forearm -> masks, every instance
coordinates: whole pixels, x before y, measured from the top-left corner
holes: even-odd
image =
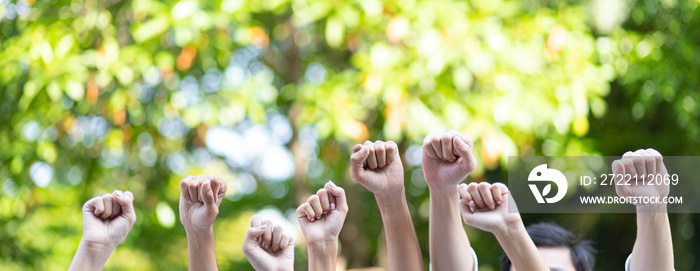
[[[429,229],[429,239],[430,257],[431,263],[435,270],[473,270],[474,266],[473,260],[471,256],[470,243],[462,225],[459,207],[459,198],[457,186],[453,188],[430,188],[430,206]]]
[[[666,206],[639,206],[637,209],[637,235],[631,257],[630,270],[639,270],[643,267],[646,270],[673,270],[674,266],[674,259],[672,242],[670,226],[668,216],[666,212]]]
[[[309,244],[308,249],[308,271],[327,271],[336,270],[336,262],[338,250],[338,246],[337,239],[333,241],[323,242],[313,244]]]
[[[197,231],[187,232],[188,248],[188,269],[191,271],[203,271],[218,270],[215,251],[215,243],[213,229],[213,227],[205,231]]]
[[[512,263],[513,267],[517,270],[549,270],[549,268],[532,240],[529,236],[521,220],[506,226],[502,229],[494,232],[497,240]]]
[[[420,249],[408,206],[406,201],[405,192],[402,190],[400,194],[388,196],[375,196],[381,215],[387,244],[389,264],[389,270],[424,270],[424,265]]]
[[[89,244],[82,240],[79,246],[68,270],[70,271],[89,270],[103,270],[106,262],[112,253],[113,249],[106,246],[95,244]]]

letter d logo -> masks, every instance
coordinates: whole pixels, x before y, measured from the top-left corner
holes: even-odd
[[[530,182],[553,181],[558,188],[557,194],[553,197],[543,198],[548,195],[551,190],[551,184],[546,185],[541,193],[535,184],[529,184],[529,186],[538,203],[548,203],[555,203],[561,200],[565,196],[568,186],[566,178],[561,172],[555,169],[548,169],[546,164],[541,164],[533,169],[529,174],[528,181]]]

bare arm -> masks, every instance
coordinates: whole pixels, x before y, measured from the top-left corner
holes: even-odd
[[[186,232],[188,244],[188,268],[190,271],[201,270],[218,270],[215,251],[215,242],[213,224],[219,212],[219,207],[222,201],[226,191],[226,183],[222,180],[214,176],[188,176],[183,179],[180,184],[181,188],[181,195],[179,205],[180,220],[184,227]]]
[[[404,173],[397,146],[393,141],[385,142],[380,141],[372,142],[367,141],[364,145],[357,144],[352,150],[351,161],[352,175],[355,180],[368,190],[374,194],[381,214],[387,245],[389,264],[389,270],[424,270],[424,264],[405,195],[404,180]]]
[[[458,184],[476,169],[476,160],[472,152],[473,145],[471,137],[466,134],[459,134],[453,131],[430,134],[426,137],[423,144],[422,167],[430,193],[429,241],[431,263],[435,270],[474,270],[475,263],[471,255],[471,246],[460,220],[460,214]]]
[[[673,270],[674,259],[670,225],[668,217],[666,204],[640,204],[636,206],[637,212],[637,234],[631,257],[630,270]],[[659,152],[653,149],[641,149],[634,152],[626,152],[621,159],[613,162],[612,169],[614,173],[642,176],[650,174],[666,176],[668,172],[663,162],[663,158]],[[656,185],[652,186],[632,184],[624,186],[616,186],[616,191],[619,196],[656,197],[663,197],[668,196],[670,189],[669,185]]]
[[[102,270],[111,254],[116,247],[123,242],[133,226],[136,220],[136,215],[133,205],[133,195],[130,191],[124,192],[116,190],[111,194],[106,194],[102,196],[95,197],[86,202],[83,207],[83,236],[77,251],[68,270]]]
[[[513,267],[517,270],[550,270],[527,232],[520,215],[518,212],[509,212],[508,204],[515,204],[506,186],[501,183],[490,184],[486,182],[477,183],[461,184],[458,190],[463,199],[460,204],[463,218],[467,225],[489,232],[493,233],[508,257],[513,262]]]

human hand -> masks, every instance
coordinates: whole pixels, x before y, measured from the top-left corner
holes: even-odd
[[[351,163],[351,171],[353,179],[375,195],[383,196],[392,195],[403,193],[404,185],[404,172],[396,142],[390,141],[386,142],[378,141],[373,142],[367,141],[363,144],[357,144],[352,148]]]
[[[467,134],[461,134],[454,131],[432,133],[426,136],[423,143],[422,167],[426,182],[430,188],[448,188],[455,187],[476,169],[477,163],[473,153],[473,139]]]
[[[83,218],[83,235],[81,243],[93,248],[103,248],[111,253],[111,251],[124,241],[136,221],[136,214],[133,205],[134,195],[129,191],[123,192],[119,190],[115,190],[112,194],[107,194],[90,199],[82,206]]]
[[[621,159],[615,160],[612,165],[612,170],[615,177],[613,180],[617,194],[621,197],[663,197],[668,196],[670,188],[670,184],[658,184],[654,181],[653,185],[646,185],[651,179],[656,180],[657,176],[661,175],[662,180],[668,173],[663,161],[662,155],[654,149],[640,149],[634,152],[626,152]],[[619,181],[618,173],[622,176],[631,175],[631,179],[628,181],[625,176],[623,180]],[[647,205],[651,205],[641,203],[636,206]]]
[[[324,188],[319,189],[317,193],[309,197],[309,199],[298,207],[296,213],[304,236],[309,247],[332,245],[337,245],[339,234],[341,230],[348,211],[347,201],[344,189],[335,185],[331,180],[325,184]]]
[[[281,225],[274,225],[270,220],[263,220],[259,215],[254,215],[251,219],[251,226],[248,230],[243,245],[243,253],[255,270],[261,271],[284,270],[293,270],[294,264],[294,239],[288,234],[284,233]]]
[[[497,235],[506,232],[511,228],[520,224],[522,220],[518,212],[512,213],[508,212],[509,198],[509,192],[507,187],[501,183],[490,184],[486,182],[476,183],[473,182],[469,184],[460,184],[459,188],[459,192],[462,198],[460,202],[461,211],[464,222],[468,225]]]
[[[179,208],[180,220],[187,232],[200,232],[210,230],[219,212],[219,208],[227,189],[227,185],[223,180],[212,175],[208,176],[193,176],[189,175],[182,179],[180,183],[181,191],[181,196],[179,202]]]

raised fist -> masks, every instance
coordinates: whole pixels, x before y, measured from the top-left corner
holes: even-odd
[[[507,187],[501,183],[490,184],[486,182],[476,183],[473,182],[469,184],[460,184],[459,188],[459,192],[462,198],[460,202],[461,211],[465,224],[492,233],[502,233],[511,226],[521,222],[520,213],[509,213],[508,210],[509,199],[508,201],[509,192]]]
[[[654,149],[640,149],[634,152],[626,152],[621,159],[615,160],[612,164],[612,171],[615,176],[613,179],[618,196],[623,197],[663,197],[668,196],[670,188],[669,182],[664,183],[664,178],[669,178],[668,173],[663,161],[662,155]],[[656,183],[656,178],[660,178],[661,184]],[[647,185],[651,180],[654,185]],[[629,182],[626,175],[630,175]],[[620,180],[621,176],[624,179]],[[636,205],[642,205],[641,203]]]
[[[378,195],[388,195],[403,192],[404,184],[404,170],[400,158],[397,145],[392,141],[385,142],[379,141],[373,142],[367,141],[363,144],[357,144],[352,148],[351,163],[351,171],[353,179],[371,192]]]
[[[263,220],[260,216],[256,215],[251,218],[251,226],[248,230],[243,245],[243,252],[246,257],[255,270],[262,271],[293,270],[294,266],[294,240],[290,235],[285,233],[280,225],[274,225],[270,220]]]
[[[103,246],[112,250],[122,243],[132,228],[136,220],[136,214],[133,205],[134,196],[130,191],[123,192],[119,190],[115,190],[112,194],[107,194],[90,199],[82,206],[83,218],[83,242],[89,245],[94,245]]]
[[[473,139],[467,134],[461,134],[454,131],[448,131],[446,132],[436,132],[425,137],[423,144],[422,167],[426,182],[432,187],[455,187],[476,169],[477,163],[473,153]]]
[[[211,228],[219,212],[219,208],[227,189],[226,183],[223,180],[212,175],[208,176],[187,176],[181,180],[180,184],[181,190],[181,195],[179,203],[179,212],[181,222],[187,231],[203,231]]]
[[[348,207],[344,189],[335,185],[331,180],[321,189],[319,189],[317,193],[309,197],[309,199],[297,208],[296,214],[307,243],[311,247],[315,245],[333,242],[337,242],[341,230],[348,211]]]

